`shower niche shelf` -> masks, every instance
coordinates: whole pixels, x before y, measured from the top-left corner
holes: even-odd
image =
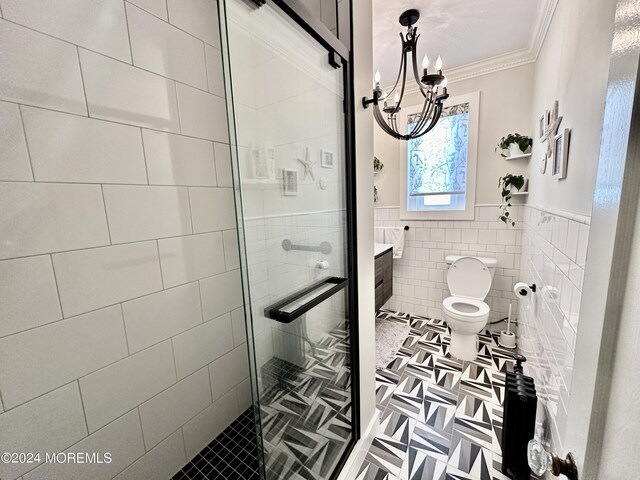
[[[292,295],[287,297],[280,301],[265,308],[265,316],[282,323],[290,323],[304,314],[348,285],[348,279],[339,277],[328,277],[323,280],[299,291]]]

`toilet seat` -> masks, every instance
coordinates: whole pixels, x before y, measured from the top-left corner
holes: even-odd
[[[452,296],[473,299],[484,300],[489,292],[492,282],[492,275],[487,266],[477,258],[468,256],[458,258],[449,268],[447,272],[447,283]]]
[[[451,316],[452,318],[463,321],[469,321],[486,319],[490,312],[489,306],[481,300],[471,298],[456,296],[451,296],[443,299],[443,307],[447,314]]]

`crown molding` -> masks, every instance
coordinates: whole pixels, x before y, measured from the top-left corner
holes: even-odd
[[[535,60],[537,60],[538,56],[543,45],[559,0],[546,0],[541,10],[534,27],[534,33],[529,49],[533,54]]]
[[[532,63],[536,61],[543,45],[559,0],[544,0],[542,7],[539,12],[533,27],[533,34],[528,47],[485,59],[480,61],[449,69],[446,71],[447,79],[449,84],[464,80]],[[411,84],[406,87],[405,94],[411,94],[418,93],[418,85]],[[390,89],[391,85],[386,88]]]

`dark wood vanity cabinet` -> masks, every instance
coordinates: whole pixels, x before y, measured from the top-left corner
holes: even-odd
[[[393,293],[393,265],[392,250],[391,248],[375,256],[375,307],[377,311],[390,299]]]

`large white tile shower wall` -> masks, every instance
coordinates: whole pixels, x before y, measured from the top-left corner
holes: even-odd
[[[535,378],[540,409],[539,413],[538,438],[552,440],[556,450],[561,451],[566,425],[569,396],[574,360],[575,342],[578,329],[580,306],[588,240],[590,218],[582,215],[554,211],[525,205],[523,220],[522,274],[523,281],[536,284],[539,290],[530,300],[520,305],[520,316],[522,320],[518,325],[519,349],[527,357],[526,372]]]
[[[216,0],[106,0],[101,2],[38,0],[0,0],[0,206],[0,433],[0,451],[45,452],[71,451],[112,452],[114,462],[79,474],[73,465],[0,464],[1,479],[87,478],[168,478],[250,404],[249,374],[237,242]]]
[[[516,227],[498,221],[498,206],[475,206],[475,221],[413,221],[399,220],[399,207],[379,207],[375,209],[375,227],[411,227],[406,233],[405,247],[402,259],[394,260],[393,297],[385,304],[386,308],[442,319],[442,300],[450,295],[446,281],[448,266],[444,259],[448,255],[465,255],[495,257],[497,261],[492,287],[485,301],[491,307],[490,320],[502,319],[508,315],[510,302],[514,302],[512,311],[516,312],[516,298],[513,292],[513,285],[520,280],[520,261],[522,234],[520,218],[523,206],[513,206],[511,215],[516,221]]]

